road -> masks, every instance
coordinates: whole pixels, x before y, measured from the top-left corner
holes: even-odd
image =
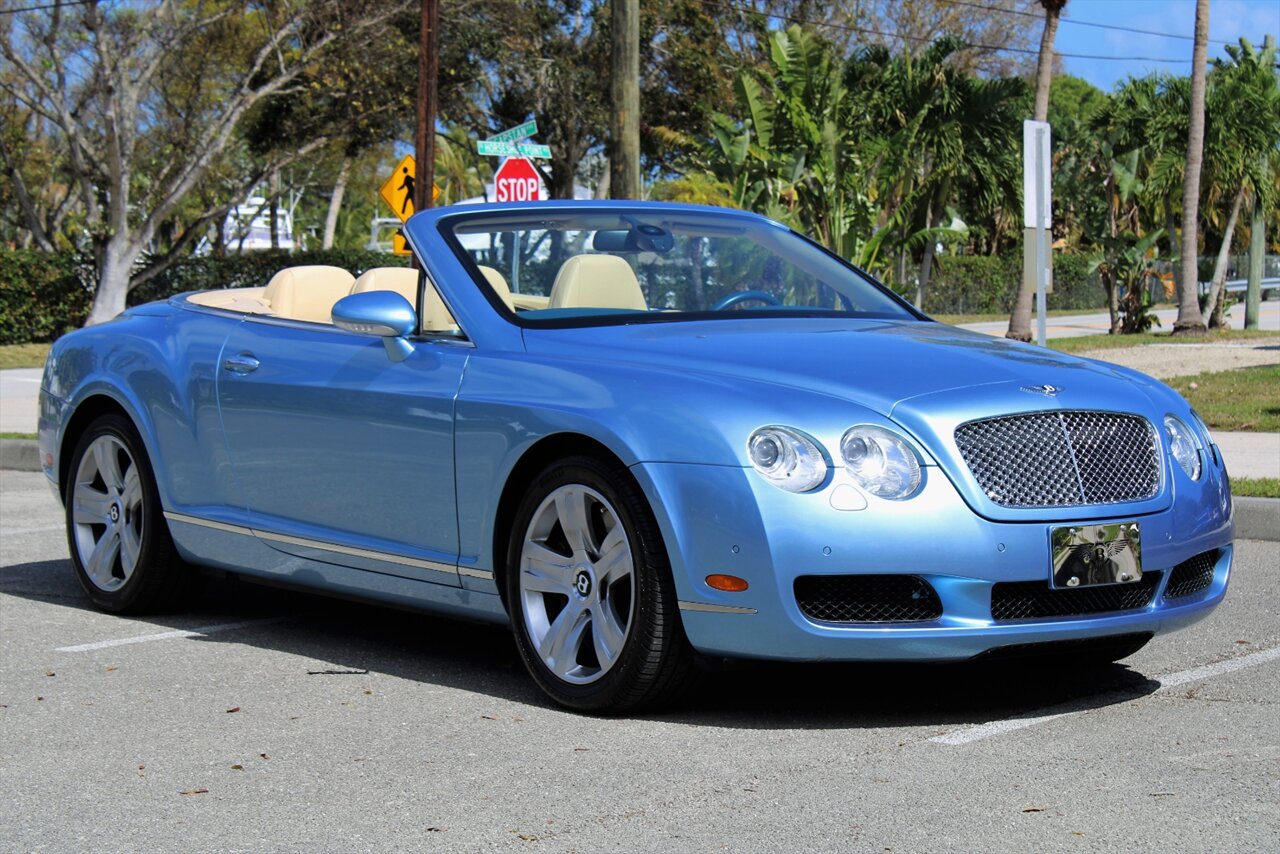
[[[39,474],[0,472],[0,736],[4,741],[0,791],[2,848],[22,851],[357,850],[543,851],[1099,851],[1132,850],[1275,851],[1280,845],[1280,734],[1275,723],[1280,694],[1280,543],[1240,542],[1229,599],[1208,621],[1154,643],[1121,665],[1075,673],[1033,664],[980,667],[754,666],[710,675],[683,707],[668,713],[625,719],[585,718],[549,707],[523,673],[508,632],[218,579],[188,614],[128,620],[90,610],[66,560],[59,508]]]

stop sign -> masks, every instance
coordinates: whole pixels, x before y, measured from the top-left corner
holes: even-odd
[[[542,197],[542,182],[534,166],[527,158],[513,157],[506,160],[495,174],[495,194],[497,202],[511,202],[540,201]]]

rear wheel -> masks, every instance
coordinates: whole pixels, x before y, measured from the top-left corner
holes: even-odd
[[[70,554],[79,582],[93,602],[104,610],[121,613],[136,613],[172,607],[193,584],[194,574],[177,553],[163,515],[153,474],[137,431],[128,419],[115,414],[98,417],[82,435],[73,452],[64,499]]]
[[[650,508],[628,472],[619,465],[586,456],[567,459],[544,470],[534,481],[519,507],[508,551],[507,600],[520,653],[537,684],[556,702],[581,711],[616,712],[669,702],[684,688],[692,668],[692,655],[681,626],[667,555]]]

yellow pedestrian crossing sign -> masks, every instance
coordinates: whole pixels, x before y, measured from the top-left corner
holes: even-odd
[[[392,174],[379,189],[379,194],[393,212],[403,222],[415,213],[414,200],[416,174],[416,161],[412,155],[406,155],[396,167]],[[432,185],[432,202],[440,196],[439,187]],[[397,254],[408,254],[407,249],[402,252],[396,249]]]
[[[408,247],[402,231],[398,229],[392,236],[392,252],[396,255],[411,255],[412,253]]]

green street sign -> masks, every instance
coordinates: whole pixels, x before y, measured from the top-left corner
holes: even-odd
[[[494,157],[509,157],[520,156],[517,147],[514,143],[508,142],[489,140],[477,141],[477,150],[480,155]]]
[[[477,150],[480,155],[494,157],[528,157],[548,159],[552,156],[549,146],[539,144],[527,143],[496,142],[492,140],[477,141]]]
[[[547,159],[551,158],[551,151],[549,147],[541,144],[521,143],[516,146],[519,156]]]
[[[533,136],[537,133],[537,126],[536,121],[532,120],[525,123],[502,132],[485,141],[498,143],[511,142]]]

